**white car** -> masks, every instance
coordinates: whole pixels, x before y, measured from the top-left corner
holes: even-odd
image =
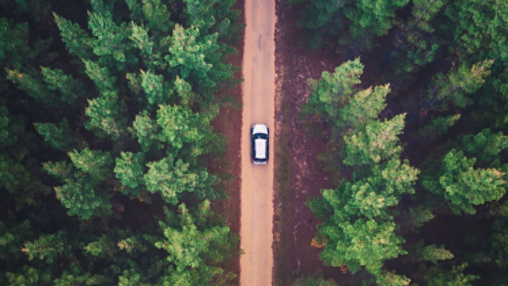
[[[268,163],[269,155],[269,130],[267,126],[263,124],[256,124],[251,127],[251,159],[253,163],[259,165]]]

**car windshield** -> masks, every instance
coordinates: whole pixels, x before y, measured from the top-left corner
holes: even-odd
[[[255,154],[255,158],[258,159],[266,159],[266,141],[268,140],[262,139],[256,139],[255,142],[255,150],[256,150]]]
[[[253,138],[255,139],[262,138],[260,139],[265,139],[269,137],[265,134],[259,133],[256,134],[253,134]]]

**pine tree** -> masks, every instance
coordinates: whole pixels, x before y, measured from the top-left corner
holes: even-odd
[[[88,101],[89,105],[86,109],[85,114],[89,119],[84,123],[84,127],[87,129],[95,132],[97,136],[102,137],[110,136],[115,141],[126,135],[126,117],[125,119],[126,108],[119,100],[115,98],[100,97]]]
[[[433,84],[429,91],[429,96],[438,100],[444,101],[443,105],[446,109],[449,101],[457,106],[463,108],[472,103],[471,99],[465,96],[467,94],[471,94],[478,90],[482,86],[485,81],[484,77],[488,76],[490,72],[489,68],[493,65],[494,60],[487,60],[483,62],[473,65],[471,69],[470,69],[465,66],[461,66],[456,70],[451,72],[446,76],[442,74],[437,74],[433,80]]]
[[[450,127],[452,127],[461,117],[460,113],[455,115],[453,115],[441,117],[436,118],[432,120],[431,124],[427,125],[420,133],[424,136],[430,136],[431,140],[435,140],[437,136],[439,136],[446,133]]]
[[[373,220],[366,220],[360,219],[353,224],[345,222],[339,224],[339,229],[331,228],[327,225],[322,225],[319,230],[328,236],[325,248],[322,251],[320,257],[324,260],[325,264],[335,266],[346,265],[353,275],[363,266],[371,273],[377,276],[382,274],[381,268],[383,260],[392,259],[406,252],[399,247],[404,241],[402,238],[396,237],[394,232],[395,224],[391,222],[379,223]]]
[[[78,143],[72,131],[66,118],[64,118],[61,123],[57,126],[51,123],[34,123],[35,128],[39,134],[44,136],[44,140],[54,149],[66,151],[77,145]]]
[[[42,73],[44,77],[48,87],[51,90],[59,90],[63,96],[62,95],[61,100],[71,105],[75,104],[76,99],[81,98],[85,98],[86,96],[84,85],[81,81],[75,79],[71,76],[64,74],[62,70],[58,69],[53,69],[45,67],[42,67]]]
[[[360,83],[359,77],[363,72],[363,66],[360,62],[359,57],[353,61],[349,61],[336,68],[333,74],[324,71],[321,79],[317,81],[310,79],[308,83],[311,88],[311,93],[307,101],[301,108],[301,113],[305,116],[316,117],[324,121],[335,124],[339,110],[347,103],[349,96],[356,92],[356,85]]]
[[[217,279],[218,276],[224,276],[224,270],[216,266],[211,266],[205,263],[208,259],[214,264],[219,263],[229,256],[228,252],[238,246],[237,242],[230,234],[229,228],[225,226],[215,225],[208,220],[212,215],[209,201],[206,200],[198,206],[197,212],[193,212],[187,208],[185,204],[178,205],[180,214],[176,224],[174,214],[165,209],[166,217],[167,222],[161,221],[159,223],[165,236],[164,240],[155,242],[156,248],[165,249],[168,253],[168,261],[175,263],[175,272],[171,273],[170,277],[163,278],[163,281],[175,283],[171,285],[209,285],[212,279]]]
[[[490,166],[499,167],[501,166],[500,157],[500,153],[504,150],[508,149],[508,137],[501,132],[496,134],[491,132],[490,129],[484,129],[479,133],[475,135],[466,135],[462,140],[462,144],[467,155],[472,156],[478,159],[478,163],[483,164],[487,164]]]
[[[374,121],[366,125],[365,130],[358,131],[354,134],[350,136],[345,136],[344,139],[346,144],[344,150],[347,155],[343,162],[347,165],[369,165],[383,161],[399,155],[402,150],[400,146],[397,146],[398,140],[397,136],[401,134],[404,126],[405,113],[397,116],[390,120],[384,121]]]
[[[356,36],[357,30],[363,30],[367,27],[370,32],[377,36],[381,36],[386,34],[393,24],[393,20],[395,17],[395,11],[400,8],[408,4],[410,0],[383,0],[381,1],[365,0],[356,2],[356,7],[352,5],[345,9],[345,14],[353,23],[350,28],[350,33]],[[359,33],[358,36],[363,35]]]
[[[193,192],[201,199],[209,197],[213,197],[213,187],[217,180],[217,178],[209,174],[205,171],[194,171],[189,168],[189,164],[184,163],[182,160],[176,160],[171,157],[167,157],[157,162],[151,162],[146,165],[150,168],[144,177],[145,183],[149,192],[156,193],[156,192],[160,193],[165,201],[174,204],[178,203],[183,192]]]
[[[463,211],[470,214],[477,213],[473,206],[483,204],[490,201],[498,200],[505,194],[505,190],[504,186],[507,182],[503,179],[505,174],[500,169],[493,169],[473,168],[476,162],[475,158],[469,159],[463,155],[462,151],[457,152],[454,148],[447,153],[443,160],[440,170],[431,175],[427,175],[423,182],[423,186],[428,190],[447,199],[449,207],[456,213]]]
[[[347,128],[351,128],[355,130],[366,126],[368,120],[373,120],[377,118],[379,113],[386,107],[386,97],[390,90],[388,84],[384,86],[376,86],[374,90],[370,88],[360,91],[354,95],[344,107],[339,110],[339,119],[338,124],[342,125]]]
[[[156,75],[149,71],[145,72],[141,69],[141,86],[145,94],[149,104],[154,105],[158,105],[162,104],[167,103],[170,97],[172,96],[173,92],[168,85],[164,80],[162,75]]]
[[[112,207],[109,201],[111,195],[98,187],[88,180],[88,177],[84,175],[80,175],[75,179],[67,179],[64,185],[55,188],[56,197],[61,201],[62,205],[68,209],[69,216],[77,216],[81,219],[88,219],[94,216],[107,216],[111,214]]]
[[[480,277],[476,275],[464,274],[464,271],[469,264],[465,263],[459,266],[455,266],[450,270],[445,270],[435,266],[428,268],[422,265],[419,271],[420,275],[427,284],[428,285],[440,285],[463,286],[472,286],[472,282],[479,279]]]
[[[198,128],[202,123],[206,124],[208,122],[203,122],[198,114],[194,114],[188,109],[176,106],[161,105],[159,110],[157,112],[157,122],[162,128],[162,134],[165,141],[178,150],[183,148],[185,144],[189,144],[191,149],[191,155],[196,156],[201,154],[203,149],[201,142],[204,136]]]
[[[318,275],[312,275],[307,277],[298,279],[291,285],[294,286],[337,286],[337,284],[331,279],[326,280],[322,277]]]
[[[144,153],[138,153],[134,154],[130,152],[121,152],[121,158],[116,158],[116,165],[114,169],[116,176],[120,181],[122,185],[130,189],[136,189],[144,184],[143,177],[143,172],[145,159],[144,158]],[[120,190],[124,193],[128,193],[122,189]]]
[[[49,264],[56,262],[56,258],[65,252],[69,252],[69,247],[64,245],[64,241],[66,241],[66,233],[61,231],[55,234],[46,235],[42,235],[37,239],[32,242],[25,242],[21,251],[25,253],[30,261],[36,258],[43,260]]]
[[[74,24],[67,20],[61,17],[54,12],[55,22],[58,26],[62,37],[62,41],[66,44],[66,49],[72,54],[80,58],[85,59],[90,59],[92,55],[93,51],[93,39],[84,31],[80,28],[78,24]]]
[[[93,150],[86,148],[80,151],[74,150],[68,153],[71,160],[76,168],[86,173],[89,178],[94,182],[100,182],[105,180],[111,175],[113,167],[113,161],[110,154],[106,152]]]
[[[165,147],[161,143],[165,141],[163,138],[162,132],[162,128],[158,125],[156,120],[150,118],[147,113],[142,113],[144,114],[137,115],[135,120],[133,123],[133,128],[128,129],[134,136],[138,138],[138,143],[140,144],[143,151],[146,152],[150,151],[152,149],[161,149]]]
[[[125,51],[129,47],[124,39],[128,38],[128,30],[125,23],[120,26],[118,26],[113,22],[112,15],[107,12],[103,13],[92,13],[88,12],[89,18],[88,26],[95,38],[93,40],[93,51],[95,55],[100,56],[110,55],[117,61],[122,62],[126,61]]]
[[[200,32],[198,28],[192,27],[186,29],[177,24],[174,29],[169,50],[171,55],[165,57],[166,61],[169,63],[171,67],[176,67],[180,76],[184,79],[188,78],[200,86],[205,87],[214,87],[215,83],[210,79],[208,74],[211,70],[213,65],[205,61],[206,55],[214,53],[218,50],[217,39],[218,34],[209,35],[199,41]]]

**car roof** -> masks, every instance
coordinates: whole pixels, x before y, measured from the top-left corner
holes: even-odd
[[[256,150],[255,154],[255,158],[258,159],[266,159],[266,139],[261,139],[255,139],[255,150]]]
[[[268,134],[268,127],[266,125],[262,124],[254,124],[252,128],[252,134],[260,134],[258,133],[264,134]]]

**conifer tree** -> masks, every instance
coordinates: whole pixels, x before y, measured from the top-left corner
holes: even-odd
[[[54,149],[66,151],[77,145],[77,141],[72,131],[66,118],[65,117],[58,126],[54,124],[50,123],[35,123],[34,125],[38,133],[44,136],[45,141]]]
[[[504,179],[504,173],[499,169],[495,169],[473,168],[476,162],[476,158],[469,159],[461,152],[454,149],[447,153],[442,162],[440,170],[426,176],[423,182],[423,186],[428,190],[436,194],[441,195],[449,201],[448,204],[452,210],[457,213],[463,211],[470,214],[476,213],[474,206],[499,199],[504,195],[506,190],[503,186],[507,183]]]
[[[55,13],[54,13],[55,22],[58,26],[62,37],[62,41],[66,44],[66,48],[69,52],[71,54],[83,59],[87,59],[91,58],[93,49],[93,39],[84,31],[80,28],[78,24],[73,23],[61,17]]]
[[[130,189],[135,189],[142,186],[144,183],[142,176],[144,172],[144,153],[138,153],[134,154],[130,152],[121,152],[121,158],[116,158],[116,165],[114,169],[116,176],[120,181],[122,185]]]
[[[471,99],[465,96],[467,94],[471,94],[480,88],[485,81],[484,78],[490,74],[489,68],[493,64],[493,60],[485,60],[487,61],[473,65],[471,69],[469,69],[465,66],[460,67],[446,76],[442,74],[437,74],[429,91],[430,98],[435,98],[446,102],[442,105],[446,108],[448,102],[452,102],[456,106],[463,108],[472,103]]]
[[[173,204],[177,204],[183,192],[194,192],[200,199],[207,198],[213,198],[213,187],[217,180],[215,176],[210,175],[205,171],[194,171],[189,168],[189,164],[184,163],[182,160],[176,160],[171,157],[166,157],[160,161],[148,163],[149,170],[144,177],[145,183],[149,192],[155,193],[159,192],[165,201]]]
[[[86,95],[84,84],[80,81],[75,79],[71,76],[64,74],[62,70],[58,69],[54,69],[42,67],[42,72],[48,87],[51,90],[59,90],[61,93],[61,100],[71,105],[76,104],[76,99],[80,98],[84,98]]]
[[[404,126],[405,113],[397,116],[392,119],[383,122],[379,121],[374,121],[365,126],[365,130],[361,130],[350,136],[345,136],[345,152],[347,155],[343,162],[347,165],[360,165],[365,164],[367,165],[381,162],[392,157],[400,155],[401,147],[397,146],[398,138],[397,136],[401,134]]]
[[[218,276],[227,277],[223,270],[215,265],[229,256],[228,251],[239,242],[231,235],[228,227],[217,225],[210,220],[213,214],[210,209],[210,202],[206,200],[199,205],[197,210],[193,212],[187,208],[185,204],[179,205],[179,219],[174,218],[174,214],[165,209],[166,217],[166,222],[162,221],[159,222],[165,237],[162,241],[158,240],[155,244],[156,248],[165,249],[168,253],[168,261],[172,262],[175,266],[175,270],[169,277],[163,278],[163,281],[174,283],[173,285],[209,285],[213,279],[217,279]],[[212,265],[204,264],[207,260],[211,261]]]
[[[339,224],[339,229],[331,228],[327,229],[331,232],[326,232],[330,237],[325,241],[326,245],[321,254],[321,258],[327,264],[334,266],[347,265],[351,273],[355,273],[359,270],[361,266],[365,266],[367,270],[377,276],[381,276],[382,261],[388,259],[394,258],[401,254],[407,253],[399,247],[404,240],[395,236],[394,232],[395,224],[391,222],[383,223],[378,223],[373,220],[363,220],[359,219],[353,224],[346,222]],[[322,225],[321,228],[325,227],[327,225]]]
[[[37,239],[32,242],[25,242],[23,245],[22,251],[28,255],[28,259],[32,260],[35,258],[42,260],[49,264],[56,262],[56,258],[60,255],[71,250],[63,244],[66,239],[66,233],[61,231],[55,234],[46,235],[42,235]]]
[[[360,83],[359,79],[363,71],[363,66],[360,62],[359,57],[353,61],[349,61],[336,68],[333,74],[324,71],[321,79],[316,81],[311,79],[308,82],[311,88],[311,93],[306,103],[302,106],[301,113],[305,116],[316,117],[333,124],[337,119],[338,112],[348,101],[350,95],[357,91],[356,85]]]
[[[455,115],[453,115],[441,117],[436,118],[432,120],[431,124],[427,125],[420,133],[424,136],[429,136],[433,141],[437,137],[441,135],[446,133],[450,127],[452,127],[461,117],[460,113]]]

